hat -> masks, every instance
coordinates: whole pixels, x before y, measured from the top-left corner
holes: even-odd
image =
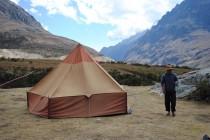
[[[173,70],[173,68],[171,64],[167,64],[169,65],[166,65],[166,71]]]

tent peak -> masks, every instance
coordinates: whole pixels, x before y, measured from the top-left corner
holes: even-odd
[[[84,46],[83,47],[80,43],[76,45],[76,46],[69,54],[64,60],[63,62],[65,63],[74,64],[80,63],[83,62],[92,62],[94,61],[92,57],[90,55],[85,49]]]

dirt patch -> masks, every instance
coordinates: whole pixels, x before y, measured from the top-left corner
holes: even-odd
[[[14,98],[11,100],[16,101],[26,101],[26,99],[25,98],[17,97],[19,98]]]
[[[6,109],[0,108],[0,112],[2,112],[6,111]]]
[[[195,116],[196,120],[206,123],[210,123],[210,114],[202,114]]]
[[[10,124],[8,123],[4,124],[0,124],[0,128],[8,127]]]

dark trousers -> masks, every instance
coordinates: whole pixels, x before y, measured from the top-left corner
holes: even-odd
[[[175,112],[176,110],[175,106],[176,108],[176,92],[174,91],[166,91],[165,96],[165,105],[166,111],[171,112],[169,111]]]

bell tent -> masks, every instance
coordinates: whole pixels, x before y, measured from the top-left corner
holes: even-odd
[[[27,93],[27,99],[29,112],[41,116],[49,118],[55,118],[78,117],[84,117],[103,116],[110,115],[127,113],[127,94],[120,86],[85,50],[79,43],[72,52],[62,62],[31,89]]]

